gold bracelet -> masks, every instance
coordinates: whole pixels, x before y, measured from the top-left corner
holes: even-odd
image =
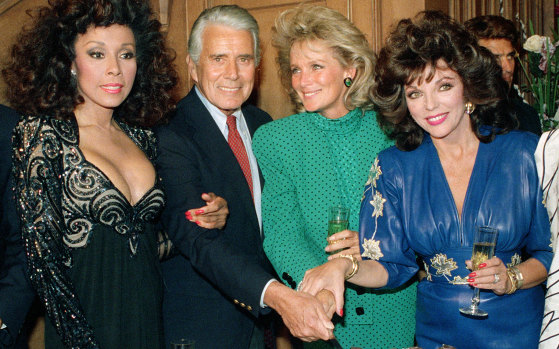
[[[344,279],[347,280],[348,280],[354,276],[358,271],[359,269],[359,265],[357,260],[353,255],[341,254],[339,257],[345,258],[350,260],[352,263],[352,269],[348,275],[345,275]]]
[[[511,267],[511,268],[515,274],[517,282],[517,289],[521,289],[524,283],[524,278],[522,273],[517,266],[516,266]]]
[[[508,277],[511,284],[511,289],[505,293],[509,295],[512,294],[517,291],[518,287],[518,282],[516,273],[510,268],[507,268],[506,271]]]

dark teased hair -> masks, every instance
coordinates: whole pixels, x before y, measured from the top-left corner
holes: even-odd
[[[165,47],[164,38],[160,31],[161,24],[155,17],[149,5],[149,0],[49,0],[49,6],[28,11],[34,22],[20,33],[11,51],[11,62],[1,71],[9,87],[7,95],[12,107],[26,115],[49,115],[62,119],[69,119],[74,117],[73,111],[77,105],[85,102],[78,92],[76,79],[71,77],[71,65],[75,57],[75,44],[78,34],[83,34],[91,27],[104,27],[116,24],[127,26],[132,30],[136,43],[137,70],[134,84],[129,95],[123,103],[115,109],[115,114],[131,125],[144,126],[152,126],[162,119],[174,106],[171,92],[177,81],[177,74],[173,65],[174,53]]]
[[[485,15],[472,18],[464,23],[466,29],[476,36],[478,40],[483,39],[506,39],[512,44],[513,48],[518,49],[519,34],[513,22],[501,16],[491,15]]]
[[[484,143],[492,141],[495,135],[512,129],[514,122],[508,111],[506,98],[508,87],[501,75],[501,68],[491,53],[477,44],[477,40],[463,26],[439,11],[425,11],[420,13],[413,19],[402,19],[388,38],[385,46],[381,49],[375,69],[375,80],[370,94],[380,113],[379,121],[384,131],[395,141],[398,148],[404,150],[413,150],[422,143],[424,132],[411,117],[405,99],[405,85],[410,83],[422,75],[426,67],[430,67],[431,71],[427,76],[427,82],[433,77],[438,60],[442,60],[459,75],[464,87],[464,99],[473,103],[476,107],[470,118],[472,128],[478,139]],[[483,124],[491,127],[489,134],[481,135],[480,128]]]

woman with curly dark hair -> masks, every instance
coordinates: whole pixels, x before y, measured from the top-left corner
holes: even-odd
[[[27,255],[29,277],[47,310],[48,318],[45,331],[46,348],[162,348],[161,298],[162,290],[157,254],[156,222],[165,200],[158,177],[152,164],[155,154],[155,142],[152,132],[144,128],[160,121],[173,105],[170,93],[176,81],[171,55],[165,48],[160,26],[146,0],[49,0],[49,6],[35,9],[33,25],[23,30],[12,50],[12,61],[2,72],[10,88],[8,95],[11,105],[26,115],[15,128],[14,147],[16,194]]]
[[[416,339],[421,348],[434,349],[445,343],[460,348],[537,348],[542,317],[544,294],[540,285],[546,278],[552,255],[549,226],[533,157],[537,142],[536,135],[510,130],[513,121],[508,113],[505,99],[507,87],[498,64],[489,51],[478,46],[475,39],[461,25],[442,13],[426,11],[414,18],[400,21],[380,52],[372,95],[378,106],[382,126],[396,142],[396,146],[381,152],[373,164],[362,202],[360,217],[360,242],[363,261],[355,263],[339,258],[306,273],[304,292],[325,288],[332,290],[338,300],[343,299],[343,277],[360,286],[392,288],[400,286],[418,271],[416,257],[423,261],[427,275],[417,286]],[[477,270],[469,271],[476,228],[488,225],[498,231],[495,256],[483,262]],[[473,287],[481,290],[479,307],[490,315],[480,318],[461,314],[459,309],[470,305]]]

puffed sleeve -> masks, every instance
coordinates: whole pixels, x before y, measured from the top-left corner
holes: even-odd
[[[263,227],[265,236],[264,243],[265,253],[279,275],[293,288],[302,280],[306,270],[319,265],[324,262],[316,252],[316,247],[309,239],[305,229],[306,223],[297,196],[297,190],[292,180],[287,174],[286,167],[290,164],[285,164],[276,149],[277,138],[273,133],[273,123],[262,126],[256,133],[253,139],[253,150],[263,174],[265,181],[262,196],[262,207]]]
[[[60,139],[44,119],[30,118],[19,123],[16,127],[14,137],[14,171],[18,212],[21,218],[22,235],[28,259],[28,273],[32,284],[46,308],[47,313],[66,346],[76,348],[98,348],[93,332],[84,315],[73,287],[68,271],[71,266],[71,257],[69,249],[63,242],[64,224],[61,210],[62,186],[62,145]]]
[[[360,216],[360,246],[363,259],[370,259],[379,261],[387,271],[389,276],[386,288],[394,288],[403,284],[416,274],[418,268],[414,252],[410,247],[402,224],[401,207],[401,178],[398,174],[396,161],[383,161],[382,152],[372,165],[361,205]]]

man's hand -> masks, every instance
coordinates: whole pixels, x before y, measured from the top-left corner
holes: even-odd
[[[221,197],[217,196],[213,193],[205,193],[200,196],[206,202],[206,206],[189,210],[185,212],[185,216],[189,221],[194,222],[203,228],[212,229],[221,229],[225,226],[228,215],[229,214],[228,207],[226,200]]]
[[[334,326],[325,312],[323,305],[318,299],[304,292],[297,292],[276,281],[269,285],[264,296],[264,303],[278,312],[282,318],[284,323],[289,329],[293,336],[297,337],[304,341],[308,342],[315,341],[320,339],[327,340],[334,338],[333,333]]]
[[[316,298],[322,303],[324,311],[325,311],[326,315],[330,318],[332,317],[336,310],[335,298],[332,292],[324,289],[317,293]]]

